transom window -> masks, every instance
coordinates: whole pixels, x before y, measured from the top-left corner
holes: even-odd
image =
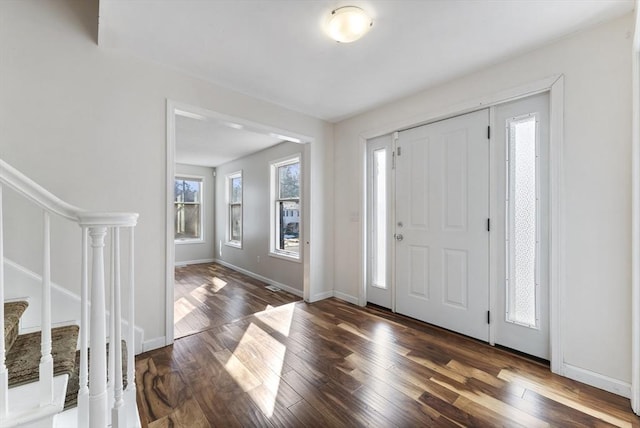
[[[231,245],[240,247],[242,244],[243,215],[242,210],[242,196],[243,192],[242,171],[241,171],[226,175],[228,208],[228,228],[227,226],[228,236],[227,243]]]
[[[175,198],[174,202],[175,210],[175,241],[190,241],[203,239],[202,222],[202,197],[203,179],[200,177],[181,177],[177,176],[175,179]]]
[[[272,163],[271,168],[272,196],[272,216],[271,253],[277,255],[296,259],[300,258],[301,207],[301,168],[300,155]]]

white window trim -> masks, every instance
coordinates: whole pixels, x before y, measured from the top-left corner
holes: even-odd
[[[200,234],[199,238],[191,238],[175,239],[175,229],[174,232],[174,242],[176,245],[195,244],[205,244],[205,214],[204,205],[205,183],[204,185],[205,177],[196,175],[184,174],[176,173],[174,177],[174,182],[179,179],[194,180],[200,181],[200,203],[199,201],[200,209]],[[175,194],[174,196],[173,206],[175,207]]]
[[[302,153],[298,152],[290,155],[270,162],[270,239],[269,256],[293,262],[302,263],[303,259],[303,245],[299,245],[299,253],[286,252],[282,250],[276,249],[276,239],[277,235],[275,202],[279,200],[278,196],[278,184],[277,169],[282,166],[295,163],[300,163],[300,181],[299,186],[300,190],[299,199],[299,242],[304,243],[302,222],[303,216],[303,191],[304,187],[303,178],[303,168]]]
[[[243,201],[244,195],[244,185],[243,170],[239,170],[225,175],[226,201],[226,226],[225,245],[234,248],[242,249],[243,245],[244,232],[244,205]],[[231,240],[231,215],[230,211],[231,201],[231,180],[235,178],[241,178],[242,186],[242,193],[240,202],[241,210],[241,219],[242,219],[240,227],[241,233],[241,240]]]

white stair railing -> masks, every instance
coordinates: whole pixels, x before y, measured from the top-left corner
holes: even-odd
[[[4,323],[4,304],[0,304],[0,331],[2,336],[0,339],[0,420],[6,419],[8,411],[8,373],[5,361],[6,359],[6,353],[4,335],[5,326]],[[4,260],[4,242],[3,213],[3,205],[2,186],[0,186],[0,261]],[[4,280],[4,263],[0,262],[0,302],[4,302],[4,291],[5,287]]]
[[[50,214],[45,210],[43,216],[43,263],[42,286],[41,323],[41,358],[39,368],[40,394],[40,402],[43,407],[54,402],[53,375],[54,369],[52,353],[51,320],[51,284],[50,239],[51,234],[50,229]]]
[[[54,387],[51,329],[51,215],[57,216],[78,224],[82,234],[81,247],[80,286],[81,294],[79,346],[80,354],[78,405],[78,427],[103,428],[110,426],[120,428],[138,426],[135,395],[134,326],[134,228],[137,223],[138,213],[105,213],[82,210],[61,200],[0,159],[0,426],[13,426],[19,421],[23,423],[37,421],[45,410],[51,412],[56,402]],[[13,410],[8,387],[8,374],[5,362],[6,352],[4,339],[4,247],[2,193],[3,188],[12,190],[43,210],[43,263],[41,357],[38,387],[39,398],[32,409]],[[124,295],[121,278],[121,249],[120,236],[122,229],[129,231],[127,282],[128,288]],[[122,327],[127,322],[127,354],[127,387],[123,388],[122,341]],[[106,282],[105,271],[106,238],[109,231],[113,236],[110,255],[110,280]],[[128,300],[126,321],[123,317],[122,306],[123,296]],[[107,329],[110,337],[109,353],[111,362],[107,363]],[[108,295],[105,286],[108,282],[110,287]],[[110,304],[110,314],[106,309]]]

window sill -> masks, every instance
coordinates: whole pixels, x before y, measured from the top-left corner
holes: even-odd
[[[174,240],[174,242],[176,245],[195,244],[205,244],[205,240],[201,239],[182,239],[178,240]]]
[[[242,249],[242,244],[241,242],[233,241],[229,241],[224,243],[224,245],[230,247],[240,249]]]
[[[284,253],[279,253],[271,251],[270,253],[269,251],[269,256],[272,257],[292,262],[298,263],[302,263],[302,259],[301,255],[296,256],[290,255],[288,255]]]

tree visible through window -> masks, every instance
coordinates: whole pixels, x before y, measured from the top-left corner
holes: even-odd
[[[242,172],[236,172],[227,176],[227,185],[229,209],[228,220],[228,242],[234,245],[241,245],[242,237]]]
[[[299,258],[300,252],[300,179],[301,167],[299,155],[295,157],[272,165],[273,171],[273,179],[275,188],[274,215],[275,220],[273,242],[274,252],[278,254]]]
[[[198,240],[202,239],[202,179],[198,178],[176,177],[175,182],[175,198],[174,202],[175,210],[175,240]]]

